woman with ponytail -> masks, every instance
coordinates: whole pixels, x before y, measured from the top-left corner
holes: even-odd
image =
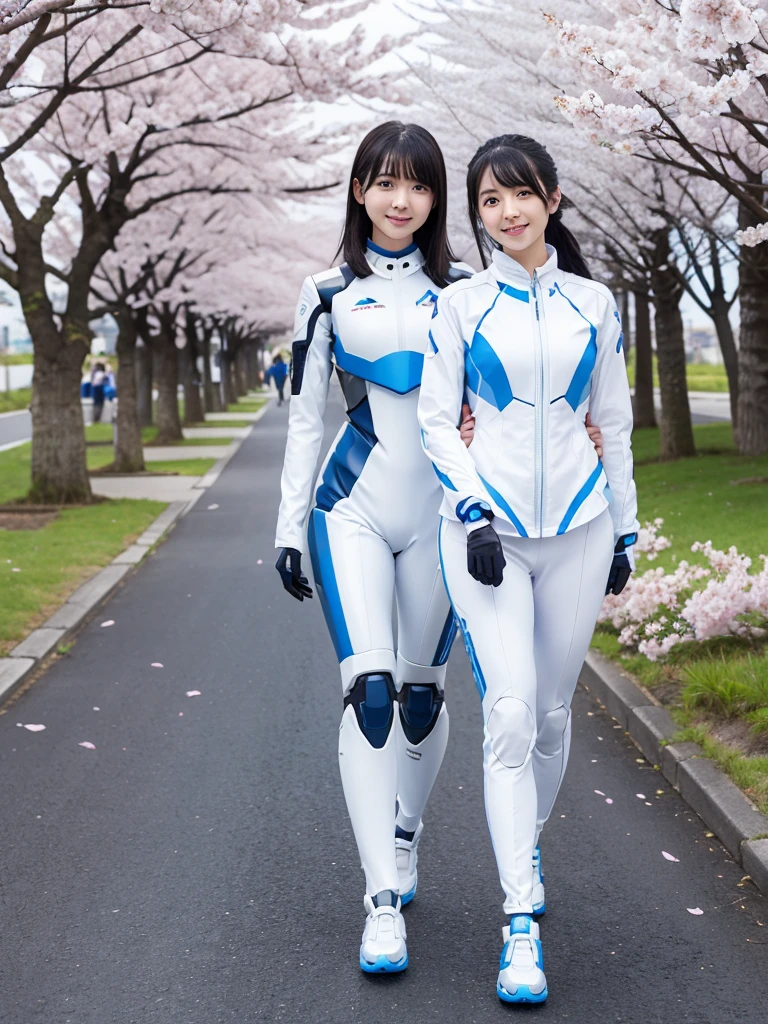
[[[443,485],[439,546],[443,575],[483,703],[486,809],[508,917],[496,992],[505,1003],[542,1003],[548,996],[537,917],[545,912],[538,841],[561,785],[568,754],[571,700],[605,592],[620,593],[634,567],[632,552],[637,526],[631,443],[632,416],[618,311],[609,289],[591,279],[577,242],[562,222],[563,201],[553,160],[543,146],[524,136],[504,135],[481,146],[468,167],[469,216],[485,270],[444,290],[436,304],[418,409],[425,449]],[[475,421],[473,445],[467,449],[456,430],[465,393]],[[587,412],[599,423],[604,435],[602,460],[594,451],[584,422]]]

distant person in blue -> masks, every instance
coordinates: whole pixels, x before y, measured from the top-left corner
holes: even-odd
[[[93,406],[92,423],[100,422],[103,410],[105,399],[105,391],[106,375],[104,363],[99,361],[95,363],[91,373],[91,394],[93,402]]]
[[[284,404],[284,390],[285,384],[288,374],[288,368],[283,358],[282,354],[278,353],[273,359],[272,365],[267,371],[265,375],[265,381],[269,381],[270,377],[273,379],[278,393],[278,405]]]

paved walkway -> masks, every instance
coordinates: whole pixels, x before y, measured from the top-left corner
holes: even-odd
[[[204,458],[218,459],[223,457],[229,453],[232,448],[228,445],[176,445],[174,446],[148,446],[143,449],[145,462],[188,460]]]
[[[209,491],[80,636],[73,649],[0,716],[0,770],[3,780],[1,961],[3,1024],[431,1024],[495,1024],[516,1016],[498,1002],[494,990],[504,918],[482,802],[480,709],[464,651],[455,646],[447,675],[452,740],[426,819],[417,898],[406,910],[411,964],[405,975],[372,979],[358,971],[357,952],[363,921],[363,882],[339,783],[336,750],[341,703],[338,670],[317,599],[299,604],[283,592],[274,569],[273,534],[288,410],[273,406]],[[612,723],[581,694],[576,699],[571,766],[543,844],[548,910],[542,926],[551,995],[536,1020],[564,1024],[762,1024],[768,999],[766,904],[719,844]],[[338,389],[331,391],[327,439],[342,421]],[[31,732],[16,724],[45,724],[45,731]]]
[[[91,489],[94,494],[109,498],[122,498],[145,499],[167,502],[189,500],[197,493],[195,489],[203,478],[199,476],[146,475],[116,476],[90,476]]]

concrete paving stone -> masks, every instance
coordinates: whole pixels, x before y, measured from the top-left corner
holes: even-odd
[[[19,644],[11,652],[11,657],[29,657],[37,659],[41,659],[48,655],[57,645],[66,630],[62,628],[41,627],[33,631]]]
[[[675,744],[669,744],[663,747],[661,753],[661,762],[662,774],[676,789],[678,785],[677,773],[680,762],[692,757],[704,757],[704,752],[698,744],[691,742],[683,742]]]
[[[764,894],[768,895],[768,838],[750,840],[742,844],[742,864],[745,872],[751,876],[753,882]]]
[[[633,740],[637,744],[644,755],[653,765],[660,765],[664,741],[668,741],[679,731],[666,709],[651,704],[633,708],[628,714],[628,731]]]
[[[257,422],[262,416],[264,412],[263,409],[254,413],[250,412],[234,413],[225,412],[209,414],[206,418],[217,420],[230,421],[246,421],[250,423]]]
[[[0,698],[4,697],[20,683],[24,676],[35,664],[35,659],[31,658],[22,658],[11,657],[7,658],[0,658]]]
[[[145,499],[168,502],[184,501],[191,497],[193,490],[200,478],[195,476],[159,476],[91,476],[91,486],[93,493],[110,498],[122,498]]]
[[[768,819],[755,809],[744,794],[719,768],[712,760],[705,758],[690,758],[678,764],[677,775],[680,794],[707,824],[735,859],[740,859],[742,842],[750,837],[768,833]]]
[[[130,565],[109,565],[102,569],[70,596],[69,602],[80,605],[88,609],[93,607],[109,593],[112,589],[130,570]]]
[[[136,543],[129,547],[115,558],[113,559],[112,564],[120,564],[134,565],[139,563],[149,550],[149,546]]]
[[[228,452],[231,446],[227,445],[191,446],[148,447],[143,449],[145,462],[190,460],[203,458],[216,459],[224,457]]]
[[[61,628],[68,630],[77,627],[88,613],[88,608],[78,604],[67,601],[44,623],[42,628]]]
[[[626,676],[597,651],[589,650],[579,680],[599,702],[603,704],[610,715],[627,731],[628,725],[628,715],[632,708],[652,704],[649,698]]]

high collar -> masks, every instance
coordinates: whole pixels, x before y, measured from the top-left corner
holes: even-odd
[[[390,252],[376,245],[369,240],[367,244],[366,258],[374,273],[381,277],[391,279],[397,276],[406,277],[420,269],[424,263],[424,257],[415,243],[408,247],[397,252]]]
[[[495,249],[492,256],[492,272],[505,283],[529,288],[533,277],[515,260],[500,249]],[[557,253],[553,246],[546,244],[548,258],[544,265],[536,268],[536,276],[540,280],[554,273],[557,269]]]

